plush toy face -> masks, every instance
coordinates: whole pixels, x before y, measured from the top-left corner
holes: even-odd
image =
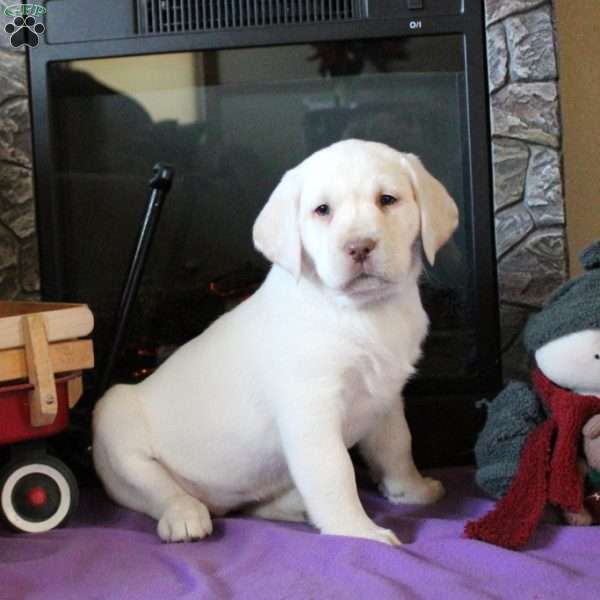
[[[535,352],[536,363],[546,377],[559,386],[583,395],[595,395],[600,397],[600,329],[590,329],[560,337],[544,345]]]

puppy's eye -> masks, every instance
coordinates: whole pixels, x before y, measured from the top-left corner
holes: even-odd
[[[594,358],[597,360],[600,360],[600,354],[595,354]]]
[[[379,201],[380,205],[383,207],[389,206],[398,202],[397,198],[391,195],[387,194],[384,194],[380,196]]]
[[[317,206],[314,211],[315,213],[321,216],[326,216],[330,214],[331,210],[329,205],[327,204],[322,204],[318,206]]]

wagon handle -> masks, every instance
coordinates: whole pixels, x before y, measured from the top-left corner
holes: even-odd
[[[102,370],[97,388],[96,399],[100,397],[106,390],[110,382],[115,364],[127,326],[131,308],[136,298],[148,254],[160,215],[164,199],[171,187],[174,175],[173,167],[165,163],[158,162],[154,167],[154,173],[149,182],[151,190],[143,222],[139,231],[136,247],[129,268],[122,291],[114,328],[114,337]]]

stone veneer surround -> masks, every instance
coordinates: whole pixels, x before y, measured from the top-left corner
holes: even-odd
[[[9,38],[3,30],[8,20],[2,12],[8,3],[0,0],[0,299],[37,297],[39,289],[39,282],[32,179],[32,159],[25,54],[23,50],[15,50],[9,43]]]
[[[557,57],[553,4],[544,0],[486,0],[486,22],[494,184],[494,203],[502,343],[505,376],[527,375],[528,363],[521,341],[521,332],[531,311],[539,307],[552,290],[567,277],[564,204],[560,148],[561,132],[559,113]]]
[[[565,226],[560,153],[561,138],[558,101],[556,43],[552,3],[548,0],[485,0],[494,182],[494,198],[502,340],[506,375],[526,373],[527,363],[520,342],[520,334],[528,316],[566,276]],[[39,292],[39,282],[32,179],[31,142],[28,108],[25,54],[12,48],[3,30],[7,18],[0,15],[0,298],[35,297]],[[0,0],[0,12],[7,3]]]

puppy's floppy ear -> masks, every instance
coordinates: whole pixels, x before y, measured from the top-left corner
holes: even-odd
[[[590,439],[594,439],[600,436],[600,415],[595,415],[588,420],[584,426],[582,432],[584,436]]]
[[[268,259],[284,268],[296,279],[300,277],[301,263],[301,245],[299,223],[300,176],[296,168],[285,174],[273,192],[254,223],[253,232],[253,239],[255,247]]]
[[[402,156],[406,163],[420,211],[421,223],[421,237],[424,250],[428,262],[433,266],[437,251],[447,242],[458,226],[458,210],[454,201],[450,196],[444,186],[427,171],[418,157],[413,154],[403,154]]]

